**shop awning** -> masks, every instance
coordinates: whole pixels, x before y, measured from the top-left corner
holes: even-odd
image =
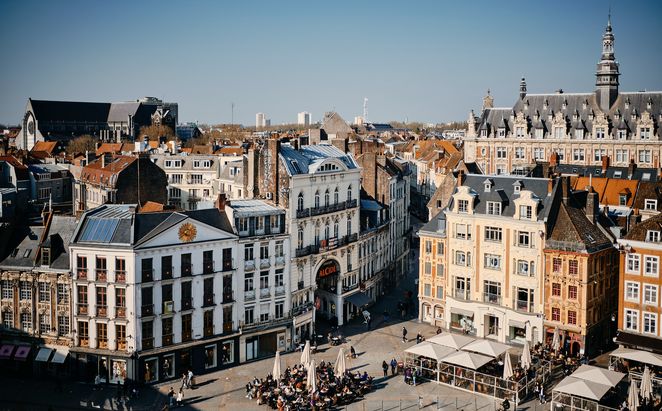
[[[51,360],[51,363],[64,363],[68,355],[70,349],[66,348],[62,347],[62,348],[58,347],[55,351]]]
[[[526,324],[524,322],[513,320],[509,320],[509,325],[512,327],[523,329],[525,329],[526,328]]]
[[[645,351],[651,351],[656,354],[662,355],[662,348],[659,343],[659,338],[642,335],[623,331],[618,331],[615,343],[620,344],[632,349],[637,349]]]
[[[463,309],[455,307],[452,307],[451,309],[451,313],[452,313],[468,317],[474,317],[474,315],[473,311]]]
[[[345,298],[345,300],[351,303],[357,307],[361,307],[370,303],[370,299],[365,293],[361,292],[357,292]]]
[[[51,354],[54,350],[51,349],[46,347],[40,347],[36,357],[34,361],[41,362],[47,362]]]
[[[18,346],[13,358],[17,359],[15,360],[25,361],[27,358],[32,347],[24,345]]]
[[[624,348],[619,348],[609,354],[610,356],[632,360],[646,364],[655,366],[662,367],[662,356],[657,354],[646,351]]]
[[[11,344],[5,344],[0,347],[0,359],[8,359],[10,358],[15,346]]]

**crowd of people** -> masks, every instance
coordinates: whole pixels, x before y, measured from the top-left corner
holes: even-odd
[[[310,410],[319,410],[349,404],[361,398],[371,390],[373,378],[366,373],[347,371],[341,375],[334,375],[334,364],[322,361],[315,369],[316,381],[316,390],[310,389],[307,379],[308,372],[305,366],[301,364],[286,368],[283,374],[277,380],[271,373],[265,378],[260,379],[256,377],[246,384],[246,398],[256,401],[258,405],[266,405],[279,411]]]

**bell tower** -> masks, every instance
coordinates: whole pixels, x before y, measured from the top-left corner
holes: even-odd
[[[607,113],[615,101],[618,96],[619,76],[619,64],[616,62],[614,54],[614,36],[612,31],[610,15],[609,13],[608,23],[602,38],[602,50],[601,59],[597,65],[596,76],[596,97],[598,105],[603,112]]]

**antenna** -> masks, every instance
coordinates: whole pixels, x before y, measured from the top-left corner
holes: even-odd
[[[233,102],[231,102],[231,124],[233,127],[234,123],[234,113],[235,103]]]
[[[366,124],[368,120],[368,98],[366,97],[364,97],[363,108],[363,120]]]

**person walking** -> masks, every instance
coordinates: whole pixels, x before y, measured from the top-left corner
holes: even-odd
[[[169,407],[173,407],[175,399],[175,393],[173,387],[170,387],[170,388],[168,392],[168,401]]]
[[[406,343],[407,341],[407,330],[403,325],[402,332],[402,339],[403,343]]]
[[[383,372],[383,376],[386,377],[388,376],[388,369],[389,367],[385,360],[384,360],[382,364]]]
[[[193,378],[194,378],[192,370],[190,370],[189,368],[188,373],[187,385],[189,389],[192,389],[194,384],[193,382]]]
[[[188,374],[184,373],[182,375],[182,381],[181,385],[180,390],[184,388],[186,388],[187,384],[187,375]]]
[[[396,375],[397,363],[396,359],[394,358],[390,361],[392,375]]]
[[[356,358],[356,352],[354,347],[352,346],[350,346],[350,350],[351,356],[352,359]]]
[[[178,407],[181,407],[183,404],[183,392],[181,388],[177,394],[176,403]]]

